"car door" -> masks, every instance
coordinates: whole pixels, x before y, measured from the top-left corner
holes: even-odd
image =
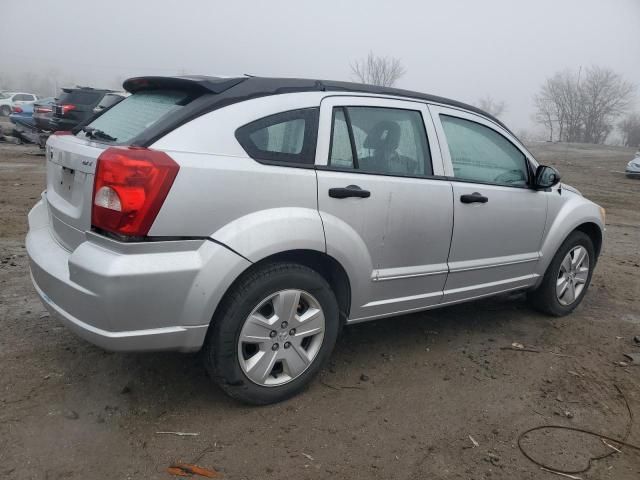
[[[536,267],[540,257],[540,249],[546,218],[548,193],[530,188],[532,169],[529,152],[505,129],[482,116],[456,109],[430,105],[443,155],[445,170],[452,183],[454,206],[454,226],[448,262],[449,272],[444,292],[443,304],[533,285],[537,280]]]
[[[349,319],[353,321],[421,309],[440,302],[447,274],[447,259],[452,229],[453,202],[451,185],[443,176],[444,171],[433,125],[426,105],[422,103],[362,96],[331,96],[322,100],[316,164],[318,183],[318,206],[325,231],[327,253],[338,260],[346,269],[351,283],[351,308]]]

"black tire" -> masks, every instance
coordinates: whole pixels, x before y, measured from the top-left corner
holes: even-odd
[[[595,250],[592,241],[588,235],[580,231],[575,231],[570,234],[557,251],[543,278],[541,285],[535,290],[528,293],[528,300],[531,306],[537,310],[552,316],[560,317],[570,314],[581,302],[587,292],[596,262]],[[585,248],[589,256],[589,270],[586,282],[582,291],[572,304],[566,305],[561,304],[556,294],[556,284],[560,270],[561,263],[567,254],[576,246],[581,246]]]
[[[203,357],[206,369],[215,382],[230,396],[245,403],[256,405],[264,405],[283,401],[299,393],[307,386],[329,358],[334,347],[340,330],[339,310],[335,295],[326,280],[315,271],[305,266],[293,263],[274,263],[265,265],[249,271],[236,281],[221,303],[215,314],[206,339],[203,351]],[[321,305],[325,318],[325,329],[321,347],[313,360],[304,372],[289,382],[278,386],[261,386],[251,381],[242,370],[238,356],[238,342],[243,325],[249,315],[263,299],[276,292],[293,288],[303,290],[314,296]]]
[[[5,105],[4,105],[0,107],[0,116],[9,116],[10,112],[11,114],[11,109],[9,106]]]

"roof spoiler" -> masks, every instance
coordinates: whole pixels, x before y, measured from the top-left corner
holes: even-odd
[[[246,77],[232,77],[228,78],[197,76],[179,76],[175,77],[153,76],[128,78],[123,84],[124,90],[133,93],[144,90],[165,89],[175,89],[206,93],[211,93],[218,94],[246,80]]]

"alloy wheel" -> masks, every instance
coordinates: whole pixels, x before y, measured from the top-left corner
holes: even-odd
[[[303,290],[289,289],[277,292],[262,300],[253,310],[244,322],[238,341],[238,356],[240,365],[247,378],[258,385],[270,387],[283,385],[300,376],[311,364],[321,349],[325,328],[325,317],[321,306],[315,297]]]
[[[556,284],[556,295],[560,304],[564,306],[568,306],[574,303],[580,296],[586,285],[589,274],[589,264],[590,264],[588,251],[582,246],[578,245],[571,249],[564,258],[560,266]]]

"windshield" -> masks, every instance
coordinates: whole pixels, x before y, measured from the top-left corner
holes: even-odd
[[[89,124],[88,126],[114,138],[118,143],[126,143],[164,117],[179,110],[189,99],[189,94],[183,91],[169,90],[151,90],[138,92],[126,98]]]

